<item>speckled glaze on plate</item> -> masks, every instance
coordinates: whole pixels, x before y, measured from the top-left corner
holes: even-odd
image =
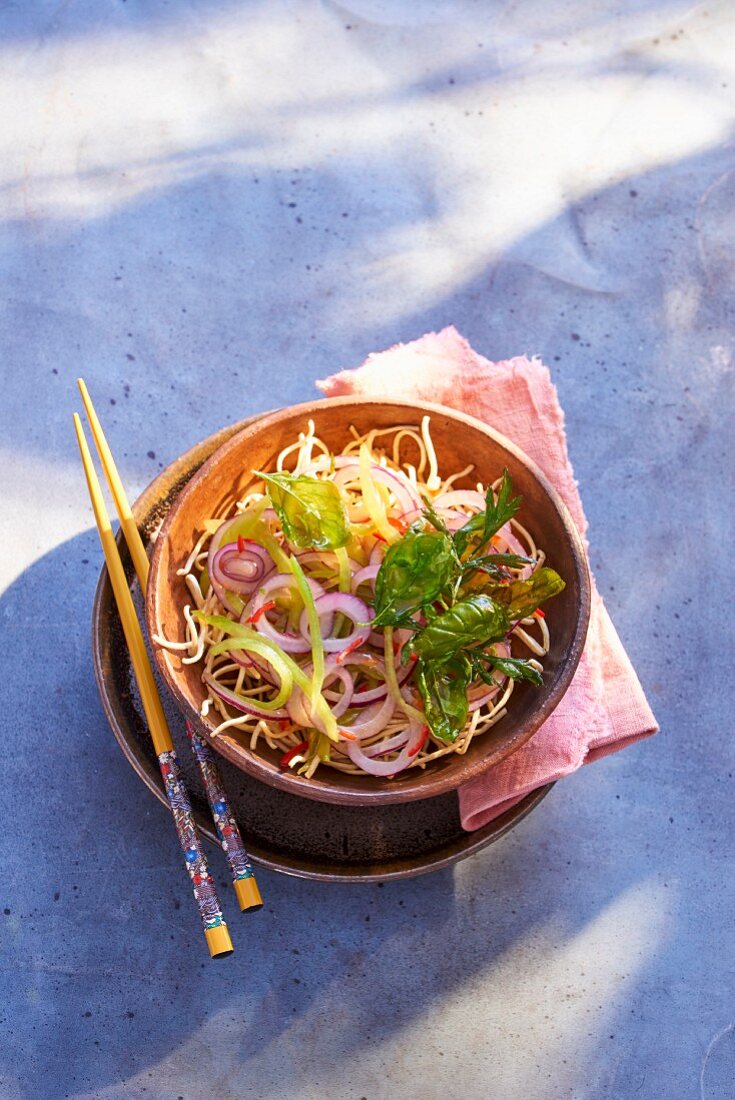
[[[447,866],[483,848],[510,830],[544,798],[553,784],[540,788],[486,826],[469,834],[461,828],[456,791],[408,803],[373,806],[341,806],[298,797],[263,784],[220,758],[221,773],[252,861],[291,875],[327,881],[380,881],[417,875]],[[92,630],[94,666],[101,698],[108,720],[126,758],[149,789],[165,805],[165,793],[146,726],[108,576],[103,567],[94,600]],[[248,420],[227,427],[192,448],[163,471],[139,497],[132,508],[146,543],[156,533],[178,493],[215,449],[252,421]],[[192,802],[198,827],[212,842],[216,840],[203,789],[184,734],[184,720],[168,690],[159,678],[159,688]],[[118,539],[124,564],[142,620],[142,601],[125,546]]]

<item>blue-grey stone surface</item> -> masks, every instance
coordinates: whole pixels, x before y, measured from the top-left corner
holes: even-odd
[[[3,721],[0,1094],[2,1100],[223,1098],[525,1100],[730,1100],[735,1094],[732,627],[733,465],[733,303],[735,299],[735,12],[730,2],[386,0],[280,2],[121,0],[0,4],[0,312],[2,508],[0,703]],[[101,560],[71,428],[77,374],[87,377],[131,495],[184,449],[228,421],[312,396],[316,377],[450,322],[491,358],[538,352],[550,366],[566,411],[570,450],[590,518],[591,564],[662,727],[662,734],[566,779],[510,837],[454,869],[405,883],[351,887],[304,882],[262,872],[263,914],[231,922],[239,949],[229,961],[209,963],[167,814],[129,769],[107,727],[93,682],[89,638],[91,602]]]

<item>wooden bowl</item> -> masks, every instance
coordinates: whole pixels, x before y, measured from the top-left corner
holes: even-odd
[[[474,739],[465,755],[448,755],[422,769],[412,768],[391,779],[349,775],[323,766],[311,780],[278,768],[279,755],[262,744],[255,753],[248,748],[248,738],[232,727],[212,740],[211,732],[218,720],[202,719],[199,713],[205,694],[198,665],[183,665],[176,653],[153,645],[157,665],[185,714],[219,753],[257,779],[293,794],[321,801],[345,804],[395,803],[434,796],[455,788],[491,768],[525,743],[551,714],[569,686],[582,653],[590,611],[590,578],[581,539],[565,506],[538,468],[513,443],[478,420],[441,406],[381,399],[322,399],[266,415],[231,438],[213,454],[181,492],[167,516],[154,547],[146,599],[148,631],[178,642],[185,638],[182,607],[191,600],[183,579],[175,572],[187,558],[201,531],[202,520],[223,514],[243,495],[255,469],[273,470],[279,451],[295,441],[309,419],[314,420],[317,435],[338,453],[349,439],[350,425],[360,432],[403,424],[418,425],[425,414],[431,415],[431,431],[442,476],[474,464],[474,471],[466,483],[494,481],[507,465],[515,492],[524,496],[519,518],[547,554],[548,563],[566,580],[566,589],[545,607],[552,645],[544,661],[544,686],[516,685],[507,715],[486,733]]]

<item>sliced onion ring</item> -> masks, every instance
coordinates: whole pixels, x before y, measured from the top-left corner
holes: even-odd
[[[362,707],[385,698],[388,693],[388,687],[385,677],[385,665],[383,659],[371,653],[360,653],[356,652],[350,654],[343,662],[343,667],[369,667],[375,670],[378,676],[384,681],[376,687],[358,690],[352,695],[351,707]],[[411,664],[396,667],[397,683],[402,684],[408,679],[412,672]]]
[[[354,594],[362,584],[372,581],[374,582],[380,569],[379,563],[375,562],[359,569],[352,573],[351,580],[351,585],[352,591]]]
[[[275,564],[265,548],[251,540],[243,540],[242,544],[233,542],[224,544],[212,556],[209,571],[210,579],[226,590],[241,595],[250,595],[261,582],[275,570]]]
[[[324,695],[324,688],[338,678],[344,684],[344,690],[333,706],[329,704],[335,718],[340,718],[352,704],[352,698],[354,687],[354,679],[347,669],[337,663],[335,658],[331,657],[326,660],[322,691]],[[321,722],[313,715],[308,702],[300,688],[295,687],[286,705],[289,715],[294,723],[300,726],[321,729]],[[304,665],[303,670],[306,676],[311,676],[313,671],[311,665]]]
[[[406,730],[402,730],[397,733],[371,745],[367,746],[362,746],[362,750],[366,756],[373,758],[395,751],[404,747],[408,740],[408,734]]]
[[[513,534],[510,521],[503,526],[499,530],[493,538],[499,540],[500,544],[495,544],[499,550],[517,554],[524,557],[528,556],[527,551],[515,535]],[[527,579],[532,573],[534,569],[534,564],[524,566],[519,575],[521,579]]]
[[[373,616],[371,609],[359,598],[349,593],[331,592],[315,597],[315,606],[320,619],[320,624],[325,620],[322,626],[323,634],[323,644],[325,652],[336,652],[367,640],[371,632],[370,627],[366,624]],[[334,612],[339,612],[354,622],[356,628],[348,636],[336,638],[330,636]],[[302,613],[299,629],[307,640],[310,636],[307,610]]]
[[[303,633],[294,634],[278,631],[268,619],[266,614],[261,614],[254,623],[256,630],[277,644],[286,652],[299,653],[311,652],[311,643]],[[241,622],[247,622],[268,600],[271,593],[280,589],[292,589],[296,587],[295,577],[291,574],[276,574],[267,578],[244,609],[241,616]],[[314,580],[306,578],[315,600],[325,595],[324,589]],[[330,616],[324,627],[327,631],[331,630],[332,620]]]
[[[346,743],[346,751],[351,761],[357,766],[372,775],[382,777],[392,776],[403,770],[411,764],[416,753],[423,740],[425,727],[417,721],[411,721],[407,728],[408,739],[398,756],[393,760],[379,760],[367,755],[363,750],[358,741]],[[371,749],[379,753],[381,749],[371,745]]]
[[[422,510],[423,504],[417,493],[406,477],[401,472],[371,462],[370,471],[372,478],[388,487],[393,494],[402,513],[407,514]],[[360,475],[360,468],[359,463],[354,459],[338,467],[333,479],[335,483],[342,486],[358,480]]]
[[[207,561],[207,570],[212,587],[220,602],[225,608],[234,614],[239,615],[242,608],[242,601],[236,594],[233,601],[232,593],[228,594],[226,587],[218,580],[213,564],[216,555],[228,530],[237,517],[230,517],[221,524],[210,540]]]
[[[257,701],[241,695],[226,687],[209,674],[205,672],[202,677],[211,692],[216,695],[224,702],[243,713],[267,719],[272,718],[279,719],[288,717],[287,710],[282,707],[270,709],[258,705]]]
[[[395,709],[395,701],[388,695],[385,699],[377,701],[365,708],[358,719],[348,724],[344,723],[344,729],[353,737],[359,740],[373,736],[385,728],[392,716]]]

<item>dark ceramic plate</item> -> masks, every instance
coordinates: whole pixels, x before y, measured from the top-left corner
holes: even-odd
[[[366,806],[341,806],[297,797],[261,783],[221,758],[221,772],[252,860],[272,869],[297,876],[322,880],[363,881],[408,877],[439,869],[475,853],[507,832],[544,798],[552,784],[539,789],[483,828],[467,834],[461,826],[456,792],[401,804]],[[130,764],[154,795],[166,805],[160,773],[147,730],[107,572],[103,568],[94,598],[92,635],[95,670],[102,702],[113,732]],[[250,421],[244,421],[218,432],[182,455],[153,481],[132,507],[146,543],[157,532],[174,499],[212,452]],[[211,841],[216,841],[203,791],[183,731],[184,721],[167,687],[158,679],[159,688],[190,793],[198,826]],[[118,538],[127,575],[142,619],[142,601],[127,550]]]

